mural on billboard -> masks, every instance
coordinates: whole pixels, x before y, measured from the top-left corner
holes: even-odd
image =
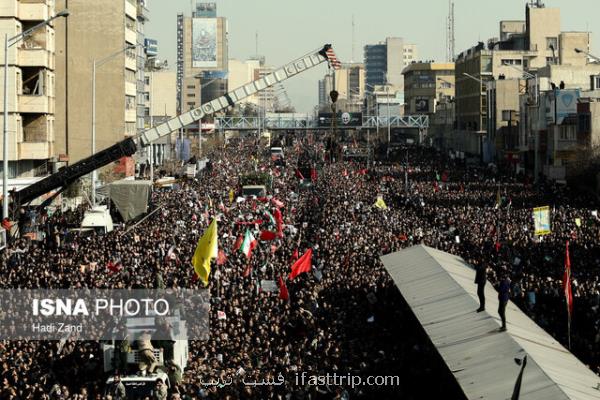
[[[417,98],[415,101],[415,111],[418,112],[428,113],[429,111],[429,99],[425,98]]]
[[[212,68],[217,67],[217,19],[198,18],[194,18],[192,26],[192,67],[197,68]]]

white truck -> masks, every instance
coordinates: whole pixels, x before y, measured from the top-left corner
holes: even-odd
[[[156,362],[156,369],[151,373],[146,374],[138,373],[126,373],[120,372],[120,379],[125,388],[128,399],[133,399],[151,397],[156,386],[157,379],[161,379],[169,390],[171,383],[165,367],[163,348],[155,348],[153,351]],[[127,318],[126,322],[130,350],[127,354],[127,361],[128,371],[136,370],[140,362],[140,351],[133,348],[142,333],[155,330],[154,317],[145,317],[141,318]],[[189,350],[187,340],[175,340],[173,346],[173,363],[177,365],[182,373],[187,366]],[[177,315],[172,317],[164,317],[172,329],[173,337],[187,337],[187,328],[184,320]],[[115,341],[111,344],[103,344],[103,352],[104,372],[108,373],[114,370],[115,354]],[[106,389],[110,388],[114,381],[114,376],[110,376],[106,382]]]

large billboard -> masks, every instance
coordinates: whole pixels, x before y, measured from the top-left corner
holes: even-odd
[[[192,23],[192,68],[217,68],[217,62],[217,18],[193,18]]]
[[[351,113],[347,112],[337,112],[337,128],[354,128],[362,126],[362,113],[358,113],[354,112]],[[319,117],[318,124],[319,127],[331,127],[333,120],[333,113],[319,113]]]

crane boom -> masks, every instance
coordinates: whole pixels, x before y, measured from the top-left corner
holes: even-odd
[[[153,142],[171,133],[200,120],[204,117],[234,105],[245,98],[314,67],[326,61],[335,68],[337,61],[330,45],[326,44],[323,48],[293,61],[270,74],[240,87],[220,97],[143,132],[135,138],[130,137],[69,166],[62,168],[57,172],[32,185],[11,194],[13,212],[23,205],[28,203],[40,196],[56,189],[65,188],[79,178],[113,162],[118,160],[122,157],[132,156],[138,149],[137,140],[142,147],[148,146]]]
[[[140,134],[140,141],[143,146],[147,146],[156,140],[177,130],[200,120],[205,116],[233,106],[238,102],[258,92],[290,78],[318,65],[328,60],[326,55],[326,51],[329,45],[325,45],[323,49],[293,61],[270,74],[240,87],[199,107],[177,116],[158,126],[145,131]]]

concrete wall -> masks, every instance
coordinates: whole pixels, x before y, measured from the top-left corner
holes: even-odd
[[[560,9],[556,8],[536,8],[528,7],[529,23],[528,30],[530,50],[538,52],[538,56],[531,59],[529,68],[535,69],[546,66],[548,57],[553,57],[552,50],[548,49],[547,43],[546,39],[550,37],[558,39],[560,34],[561,25],[560,16]],[[558,49],[556,49],[556,57],[559,57]]]
[[[94,59],[101,59],[123,49],[125,44],[125,0],[109,0],[101,2],[91,2],[87,0],[57,0],[56,9],[68,8],[71,14],[68,18],[59,20],[56,26],[56,97],[55,154],[68,154],[70,164],[91,155],[92,64]],[[99,151],[124,139],[126,131],[125,120],[125,54],[120,54],[98,68],[97,74],[96,111],[97,118],[96,133],[96,150]]]
[[[150,116],[162,116],[166,115],[171,117],[176,115],[176,71],[157,71],[147,73],[150,83],[149,93],[150,99]]]
[[[589,32],[562,32],[559,38],[559,47],[560,63],[575,66],[584,66],[588,63],[586,54],[574,52],[576,48],[588,51],[590,44],[590,36]]]

